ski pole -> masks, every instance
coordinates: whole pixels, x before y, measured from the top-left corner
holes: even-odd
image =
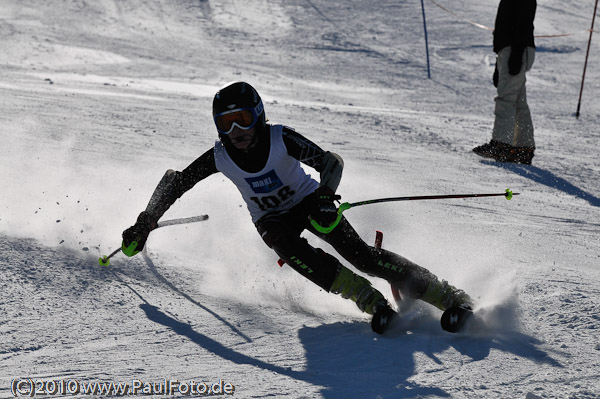
[[[508,200],[512,199],[513,195],[519,195],[519,193],[513,193],[509,188],[503,193],[481,194],[463,194],[441,195],[419,196],[393,197],[368,200],[351,203],[346,202],[341,204],[338,208],[336,220],[329,226],[321,226],[314,220],[310,221],[311,225],[318,231],[326,234],[332,231],[338,225],[341,220],[343,212],[351,208],[364,205],[386,202],[418,200],[448,199],[459,198],[473,198],[484,197],[503,196]]]
[[[119,248],[117,249],[107,256],[106,255],[102,257],[99,258],[99,264],[103,266],[109,266],[110,264],[110,258],[111,258],[119,252],[121,251],[121,248]]]
[[[163,221],[158,223],[156,229],[159,228],[179,224],[184,224],[198,222],[207,220],[210,217],[207,215],[200,215],[198,216],[183,218],[174,219]],[[115,250],[107,256],[106,255],[99,258],[99,265],[104,266],[110,266],[110,258],[111,258],[118,253],[124,249],[121,247]],[[136,244],[132,250],[137,246],[137,242],[133,241],[132,246],[134,242]]]

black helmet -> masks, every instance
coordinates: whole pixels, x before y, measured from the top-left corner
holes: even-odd
[[[256,138],[259,139],[264,134],[266,125],[266,120],[262,101],[257,91],[249,84],[245,82],[235,82],[227,85],[220,89],[215,95],[213,102],[213,118],[218,131],[220,139],[227,145],[226,135],[229,134],[235,125],[243,129],[256,128]]]

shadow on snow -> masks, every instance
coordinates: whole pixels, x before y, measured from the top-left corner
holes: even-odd
[[[458,352],[462,364],[485,360],[493,349],[508,353],[533,362],[558,367],[563,367],[545,352],[535,346],[542,343],[534,338],[518,332],[506,332],[492,336],[453,335],[440,330],[438,317],[419,317],[417,321],[410,322],[409,329],[404,326],[394,328],[383,336],[377,336],[372,333],[367,323],[338,323],[311,328],[307,327],[300,330],[299,336],[306,351],[307,364],[306,368],[310,375],[310,382],[325,387],[321,394],[326,398],[349,397],[451,397],[450,393],[437,386],[427,386],[412,379],[417,373],[416,355],[424,355],[432,364],[429,369],[438,370],[446,367],[438,355],[449,350]],[[424,361],[420,359],[419,364],[423,365]]]
[[[452,396],[441,387],[427,386],[412,379],[422,373],[417,368],[418,355],[423,355],[432,362],[434,368],[443,370],[449,355],[438,356],[449,350],[457,351],[462,363],[486,360],[493,348],[536,363],[559,367],[563,367],[537,346],[540,342],[534,338],[518,332],[507,332],[493,336],[450,335],[440,330],[438,317],[431,315],[420,316],[416,319],[403,321],[393,328],[385,336],[378,336],[371,331],[369,324],[363,321],[327,324],[314,327],[303,327],[298,332],[299,339],[305,350],[305,370],[297,370],[243,354],[230,346],[219,342],[219,337],[209,337],[188,324],[179,320],[153,304],[135,289],[134,284],[123,279],[120,272],[109,268],[102,269],[90,266],[96,259],[88,255],[81,257],[72,252],[45,248],[30,240],[20,240],[4,237],[5,248],[16,252],[13,257],[10,251],[6,251],[7,265],[24,263],[21,253],[33,250],[46,261],[46,267],[50,267],[52,262],[63,265],[65,261],[64,253],[70,255],[67,265],[72,265],[74,271],[86,270],[86,274],[112,275],[141,300],[139,307],[150,321],[161,325],[221,358],[236,364],[253,366],[320,387],[324,398],[351,397],[448,397]],[[188,299],[231,328],[231,324],[215,311],[208,310],[191,297],[183,295]],[[81,274],[74,273],[74,283],[81,283]],[[172,283],[167,281],[169,287],[180,292]],[[159,276],[160,281],[166,282],[164,276]],[[241,337],[246,335],[234,329]],[[423,361],[419,359],[418,364],[422,367]],[[61,275],[64,289],[64,274]],[[154,267],[153,274],[159,274]],[[148,266],[153,269],[151,261]]]
[[[209,337],[148,302],[128,284],[121,281],[144,302],[139,306],[150,320],[168,328],[177,334],[188,339],[202,348],[224,359],[240,365],[248,365],[323,387],[321,393],[326,398],[349,397],[370,397],[377,395],[384,397],[451,397],[449,393],[439,387],[424,386],[411,380],[417,373],[415,359],[416,354],[423,354],[442,368],[445,364],[437,355],[451,349],[475,362],[486,359],[493,348],[538,363],[558,367],[563,367],[543,351],[535,346],[541,343],[534,338],[518,332],[506,332],[493,336],[479,336],[451,335],[439,330],[439,321],[436,317],[426,316],[411,320],[393,329],[383,336],[375,335],[371,330],[369,324],[361,321],[355,322],[327,324],[314,327],[304,327],[299,330],[299,338],[306,352],[306,369],[302,371],[276,365],[241,353],[219,342],[217,337]],[[215,312],[209,311],[212,315],[222,320]],[[169,282],[170,287],[179,291]]]
[[[565,179],[558,176],[551,172],[535,166],[506,163],[501,163],[484,160],[482,163],[505,169],[514,173],[518,174],[535,182],[562,191],[567,194],[586,200],[591,206],[600,207],[600,198],[593,195],[574,185]]]

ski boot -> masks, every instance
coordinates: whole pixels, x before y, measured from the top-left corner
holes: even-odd
[[[443,311],[455,306],[463,306],[472,309],[473,307],[473,301],[470,296],[460,289],[448,284],[448,282],[444,280],[440,281],[436,279],[429,282],[427,289],[420,299],[434,306]]]
[[[440,281],[436,280],[430,282],[422,298],[421,299],[435,306],[444,312],[441,318],[441,325],[444,330],[454,333],[460,331],[465,325],[465,323],[473,313],[473,301],[470,296],[463,291],[449,284],[444,280]]]
[[[340,265],[339,271],[330,289],[330,292],[341,295],[343,298],[350,299],[355,302],[359,309],[366,313],[373,315],[371,326],[374,332],[381,334],[388,325],[390,321],[396,313],[390,306],[385,298],[377,289],[373,288],[370,282],[366,279],[354,273],[347,268]]]
[[[375,311],[371,322],[371,326],[373,331],[379,334],[383,334],[384,331],[389,327],[393,320],[397,317],[397,313],[391,308],[388,302],[384,299],[381,299],[375,307]]]

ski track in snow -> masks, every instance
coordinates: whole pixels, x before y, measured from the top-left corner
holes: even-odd
[[[552,0],[537,5],[536,34],[575,33],[567,37],[539,38],[535,65],[528,75],[528,96],[536,131],[537,151],[532,166],[499,164],[476,158],[470,148],[489,140],[493,121],[492,36],[426,1],[432,77],[427,80],[420,4],[381,1],[375,6],[359,1],[163,1],[0,1],[0,116],[2,189],[0,197],[0,397],[10,397],[14,378],[50,380],[73,379],[92,382],[227,381],[236,387],[233,397],[342,398],[600,398],[600,202],[598,148],[600,116],[600,46],[592,41],[580,119],[574,118],[593,5]],[[384,231],[383,246],[419,263],[478,298],[478,317],[466,334],[450,335],[439,328],[439,311],[425,304],[404,302],[400,321],[383,337],[372,334],[367,318],[348,301],[321,291],[286,267],[280,268],[252,225],[237,190],[219,174],[208,178],[180,199],[164,219],[209,214],[207,222],[169,226],[152,233],[144,254],[128,259],[118,253],[107,268],[98,266],[97,258],[116,249],[122,231],[133,223],[167,168],[182,169],[213,144],[216,137],[210,112],[213,92],[231,80],[247,80],[261,92],[270,121],[286,123],[346,160],[340,194],[349,201],[391,196],[503,191],[508,187],[521,194],[510,201],[489,198],[371,205],[351,210],[346,215],[366,241],[372,242],[375,230]],[[497,1],[462,0],[446,6],[465,19],[493,27]],[[374,279],[374,285],[389,295],[387,283]],[[330,249],[309,236],[313,244]]]

